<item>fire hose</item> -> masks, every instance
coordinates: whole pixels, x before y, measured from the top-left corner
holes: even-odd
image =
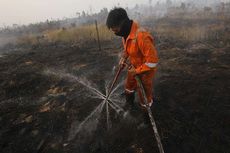
[[[150,120],[155,136],[158,146],[160,153],[164,153],[163,145],[162,145],[160,136],[158,132],[156,124],[152,113],[149,105],[148,104],[147,98],[142,82],[139,76],[137,75],[136,74],[135,78],[142,94],[144,98],[144,100],[148,114]]]
[[[119,66],[118,71],[117,71],[115,76],[110,87],[106,96],[105,102],[106,101],[108,101],[108,99],[116,82],[117,82],[119,76],[123,68],[123,66]]]
[[[109,112],[108,109],[109,109],[108,106],[108,101],[113,88],[118,79],[119,76],[123,68],[123,66],[121,65],[119,65],[118,71],[117,71],[115,76],[109,89],[108,88],[108,92],[105,97],[106,107],[106,111]],[[107,125],[107,129],[109,129],[109,116],[107,113],[107,120],[106,118]]]
[[[148,103],[147,97],[145,91],[145,90],[139,75],[135,75],[135,78],[137,82],[138,86],[139,87],[144,99],[144,103],[145,103],[149,118],[154,132],[155,138],[156,139],[159,150],[160,153],[164,153],[163,145],[162,145],[160,136],[158,132],[157,128],[152,112]],[[107,102],[114,86],[117,81],[120,74],[124,66],[122,65],[120,65],[117,72],[116,73],[116,74],[109,89],[105,99],[106,103]],[[124,61],[124,63],[127,67],[128,65],[128,69],[132,66]],[[109,121],[108,120],[107,118],[107,125]]]

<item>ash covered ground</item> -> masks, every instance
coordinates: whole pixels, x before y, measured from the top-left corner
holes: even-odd
[[[137,112],[127,118],[110,108],[110,130],[106,126],[106,113],[105,106],[101,106],[103,100],[92,92],[91,87],[105,94],[105,88],[112,79],[115,71],[114,67],[118,62],[118,55],[120,51],[120,40],[102,42],[102,51],[98,51],[97,42],[84,42],[83,45],[57,44],[47,44],[34,48],[26,47],[13,51],[3,47],[0,59],[0,147],[1,153],[74,153],[116,153],[127,152],[128,148],[133,146],[133,152],[158,153],[158,148],[151,127],[140,127],[143,120]],[[202,42],[198,41],[190,42],[166,38],[155,37],[160,60],[154,87],[156,100],[152,109],[163,145],[166,153],[229,153],[230,135],[230,130],[229,78],[230,44],[223,40]],[[118,105],[122,108],[125,98],[120,95],[123,91],[122,82],[126,72],[122,72],[119,86],[113,95]],[[100,111],[94,110],[99,107]]]

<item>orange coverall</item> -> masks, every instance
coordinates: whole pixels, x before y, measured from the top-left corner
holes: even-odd
[[[153,95],[153,79],[156,71],[156,67],[158,60],[157,52],[155,47],[153,38],[148,32],[143,29],[139,28],[138,23],[134,22],[133,21],[130,33],[127,38],[126,41],[123,37],[124,53],[125,58],[129,58],[130,63],[135,67],[135,71],[137,75],[139,75],[142,81],[148,101],[149,105],[150,104],[152,103]],[[140,104],[144,104],[144,102],[143,97],[140,91],[141,90],[137,88],[137,83],[134,76],[128,72],[128,73],[125,84],[125,88],[126,92],[131,93],[135,91],[135,89],[137,89],[139,96],[140,100]]]

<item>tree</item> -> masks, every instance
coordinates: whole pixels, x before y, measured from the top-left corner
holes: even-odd
[[[82,11],[82,15],[81,15],[83,18],[87,16],[86,15],[85,11]]]
[[[167,0],[166,3],[167,6],[172,6],[172,1],[171,0]]]
[[[152,3],[152,0],[149,0],[149,4],[151,7]]]
[[[181,8],[183,10],[187,9],[186,8],[186,7],[185,3],[181,3],[180,9]]]

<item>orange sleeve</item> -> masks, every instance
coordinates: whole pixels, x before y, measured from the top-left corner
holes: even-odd
[[[139,74],[150,70],[154,68],[152,68],[145,64],[148,63],[157,64],[158,60],[157,52],[155,46],[154,47],[154,42],[153,38],[149,33],[145,32],[140,32],[142,33],[138,34],[137,40],[139,48],[142,54],[144,59],[144,63],[135,69],[137,74]]]

